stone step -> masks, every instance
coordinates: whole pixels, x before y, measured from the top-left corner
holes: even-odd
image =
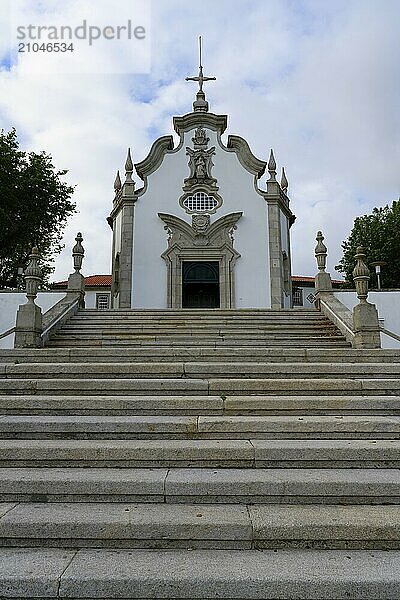
[[[400,475],[398,469],[306,469],[302,468],[244,469],[208,469],[126,468],[122,469],[110,468],[18,468],[0,468],[0,502],[137,502],[196,503],[257,504],[261,503],[286,504],[400,504]]]
[[[234,323],[238,322],[245,323],[279,321],[330,321],[320,311],[289,311],[253,312],[236,313],[234,310],[230,311],[218,311],[210,313],[203,310],[191,312],[190,310],[179,312],[172,311],[171,313],[162,312],[138,312],[134,310],[121,313],[117,309],[109,311],[87,309],[79,312],[72,317],[73,320],[112,321],[124,320],[135,321],[141,323],[151,322],[166,323],[172,322],[183,323],[215,323],[219,322],[226,323]]]
[[[243,322],[218,320],[214,322],[198,321],[168,321],[162,322],[150,320],[146,321],[123,319],[108,320],[90,319],[76,319],[72,318],[63,325],[63,329],[94,332],[96,328],[102,331],[113,331],[128,330],[134,333],[146,332],[175,333],[197,333],[221,334],[225,333],[255,335],[265,332],[297,331],[315,332],[321,330],[338,331],[337,326],[327,320],[275,320],[277,319]]]
[[[372,549],[391,550],[400,548],[400,505],[342,505],[274,505],[176,504],[84,503],[0,503],[0,546],[31,546],[73,548],[211,548],[215,549],[332,548]]]
[[[116,598],[202,600],[206,599],[289,600],[301,599],[316,600],[373,600],[398,600],[400,583],[400,551],[334,550],[219,550],[128,550],[86,549],[78,550],[35,548],[1,548],[0,553],[0,596],[15,600],[34,598],[70,599],[87,598],[109,600]]]
[[[166,378],[233,378],[231,376],[247,378],[281,378],[285,377],[320,378],[328,378],[334,376],[339,376],[345,378],[358,378],[362,377],[387,378],[395,379],[400,377],[400,363],[372,363],[361,365],[354,363],[304,363],[296,362],[292,363],[238,362],[234,363],[204,362],[163,362],[108,363],[91,362],[62,363],[0,364],[0,377],[13,378],[52,378],[56,377],[73,379],[92,378],[151,378],[155,377]]]
[[[307,327],[290,323],[286,326],[281,325],[273,326],[258,327],[254,329],[250,329],[242,327],[232,328],[221,326],[219,325],[213,328],[207,327],[187,327],[181,328],[176,326],[166,327],[154,325],[153,327],[138,327],[121,324],[122,325],[108,326],[101,327],[98,325],[89,326],[71,323],[62,327],[58,332],[59,336],[64,334],[70,336],[111,336],[115,335],[120,337],[135,336],[157,336],[161,338],[167,338],[172,336],[180,339],[195,337],[200,339],[210,337],[236,338],[240,340],[242,338],[260,338],[272,336],[279,336],[285,338],[292,338],[312,336],[324,334],[328,336],[341,336],[339,330],[334,326],[323,325],[319,326]]]
[[[258,317],[273,318],[279,317],[294,318],[305,318],[310,317],[321,318],[321,313],[314,308],[309,309],[287,308],[274,309],[272,308],[213,308],[209,309],[199,308],[181,308],[177,309],[171,308],[113,308],[102,310],[95,308],[87,308],[78,310],[76,317],[82,316],[85,317],[101,316],[101,318],[121,318],[130,317],[143,318],[150,317],[188,319],[200,318],[205,319],[211,319],[219,317],[230,318],[236,317],[253,319]]]
[[[200,340],[193,337],[185,339],[177,339],[172,336],[167,339],[150,336],[146,338],[138,336],[128,339],[109,338],[97,337],[99,338],[90,337],[84,340],[78,336],[72,337],[55,336],[48,342],[47,347],[68,348],[94,348],[98,347],[109,348],[119,348],[154,347],[154,346],[170,348],[184,345],[188,348],[202,346],[208,346],[211,348],[220,348],[229,347],[233,344],[239,346],[246,346],[250,348],[259,346],[264,349],[294,347],[315,349],[348,348],[352,345],[339,336],[335,337],[311,336],[304,339],[296,338],[297,339],[289,338],[285,339],[278,336],[258,339],[251,338],[247,339],[221,338]]]
[[[0,378],[0,394],[43,394],[72,395],[76,394],[111,395],[129,395],[133,394],[150,395],[162,394],[167,395],[207,395],[220,396],[253,394],[258,395],[270,394],[283,395],[302,395],[306,394],[315,395],[322,394],[331,395],[368,395],[383,394],[394,395],[400,393],[400,378],[362,378],[361,373],[359,378],[341,378],[339,373],[337,378],[284,378],[280,379],[272,378],[215,378],[205,379],[192,377],[178,378],[170,377],[146,378],[93,378],[89,379],[71,378],[28,378]]]
[[[364,350],[349,348],[321,348],[317,349],[307,348],[265,348],[261,346],[226,346],[222,347],[204,346],[176,346],[171,347],[154,345],[120,349],[115,347],[65,348],[17,349],[2,350],[0,354],[0,363],[47,363],[106,362],[170,362],[174,360],[194,361],[253,362],[276,363],[280,362],[345,363],[382,363],[399,362],[399,353],[395,350]]]
[[[398,468],[400,464],[400,440],[367,439],[307,440],[267,440],[251,438],[247,440],[243,439],[151,440],[147,439],[137,440],[53,440],[0,440],[0,467],[118,467],[122,468],[147,467],[190,467],[283,468]]]
[[[55,416],[11,415],[0,417],[0,437],[6,439],[167,439],[246,439],[250,437],[264,439],[337,439],[395,439],[400,437],[400,416],[345,416],[341,415],[323,416],[170,416],[136,416],[91,416],[73,415]]]
[[[69,548],[89,547],[140,548],[194,548],[198,547],[239,549],[252,547],[252,527],[247,507],[239,505],[200,505],[148,503],[144,504],[108,503],[26,503],[16,505],[7,503],[0,505],[0,546],[53,546]]]
[[[74,395],[64,395],[57,390],[46,395],[35,394],[33,388],[29,388],[30,394],[0,395],[0,414],[41,415],[195,415],[227,414],[232,415],[349,415],[400,415],[400,397],[395,395],[366,395],[350,394],[345,396],[331,395],[267,395],[238,396],[170,394],[149,395],[83,395],[79,392]]]
[[[123,331],[116,333],[97,330],[90,332],[79,331],[75,332],[60,330],[52,339],[50,344],[57,342],[74,342],[78,347],[90,342],[95,343],[101,341],[110,345],[122,342],[132,345],[139,344],[156,344],[190,345],[194,343],[198,345],[206,344],[247,345],[254,344],[267,346],[285,346],[290,342],[294,345],[318,347],[319,341],[335,346],[335,343],[345,343],[344,338],[337,333],[327,334],[323,332],[287,334],[265,334],[261,333],[252,335],[244,334],[214,334],[171,334],[147,333]]]
[[[217,323],[213,325],[207,324],[200,325],[190,324],[176,324],[160,325],[156,323],[141,324],[117,321],[114,325],[103,322],[68,321],[59,332],[90,334],[94,333],[109,334],[152,335],[220,335],[227,336],[231,335],[244,336],[276,334],[288,335],[309,334],[314,335],[320,332],[341,334],[334,324],[322,322],[307,324],[301,321],[292,323],[288,322],[282,323],[254,324],[250,327],[239,323],[236,327]]]

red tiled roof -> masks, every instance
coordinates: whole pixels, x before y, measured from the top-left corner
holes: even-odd
[[[112,282],[112,275],[92,275],[85,278],[85,287],[110,287]],[[53,283],[53,287],[58,288],[65,288],[67,285],[67,281],[63,281],[59,282]]]
[[[292,281],[297,282],[301,282],[314,283],[315,278],[310,276],[292,276]],[[332,280],[332,283],[340,285],[338,284],[341,284],[345,282],[342,280]]]
[[[111,286],[112,282],[112,276],[110,275],[94,275],[86,277],[85,278],[85,285],[90,286]]]

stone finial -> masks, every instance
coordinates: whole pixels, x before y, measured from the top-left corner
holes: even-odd
[[[26,295],[29,303],[34,303],[34,301],[37,296],[38,289],[42,281],[42,271],[38,264],[41,258],[37,247],[33,247],[30,255],[28,265],[25,271],[24,277],[26,289]]]
[[[288,188],[288,181],[286,176],[284,167],[282,167],[281,183],[281,187],[282,191],[286,193]]]
[[[327,248],[323,242],[324,238],[325,239],[321,231],[318,231],[316,239],[317,240],[317,244],[315,248],[315,256],[317,261],[317,265],[320,272],[325,272],[326,267],[327,255]]]
[[[368,285],[370,278],[370,272],[367,266],[364,261],[366,255],[365,255],[363,247],[359,246],[361,247],[357,247],[357,252],[355,256],[356,260],[357,260],[356,265],[353,271],[353,277],[355,284],[357,296],[361,303],[366,303],[368,295]]]
[[[114,186],[114,190],[116,194],[119,192],[122,186],[119,170],[117,170],[116,179],[115,177]]]
[[[81,233],[79,232],[75,238],[76,242],[75,246],[73,248],[72,253],[74,265],[75,272],[78,274],[81,268],[84,255],[84,249],[82,245],[83,238]]]
[[[133,163],[132,161],[130,148],[128,148],[127,159],[126,157],[125,168],[125,172],[126,178],[125,182],[132,183],[133,183],[132,175],[133,171]]]
[[[270,176],[269,181],[276,181],[276,162],[274,156],[273,151],[271,148],[270,155],[268,162],[268,169]]]

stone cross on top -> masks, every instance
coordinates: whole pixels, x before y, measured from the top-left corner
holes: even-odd
[[[216,80],[216,77],[209,77],[203,75],[202,57],[202,39],[199,35],[199,75],[196,77],[186,77],[185,80],[188,81],[195,81],[199,83],[199,90],[196,95],[196,100],[193,104],[194,112],[208,112],[208,103],[205,99],[205,94],[203,90],[203,86],[204,82],[209,81]]]

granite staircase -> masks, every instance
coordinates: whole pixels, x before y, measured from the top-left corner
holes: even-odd
[[[137,599],[315,599],[399,600],[400,594],[400,354],[394,350],[352,350],[338,330],[317,311],[217,310],[179,310],[79,311],[42,350],[2,350],[0,359],[0,598]]]

